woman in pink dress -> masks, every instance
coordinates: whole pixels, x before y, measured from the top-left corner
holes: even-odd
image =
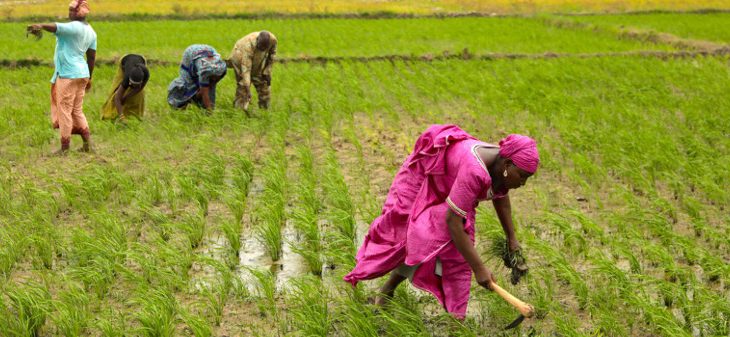
[[[488,289],[493,277],[490,271],[482,262],[474,246],[475,216],[478,202],[491,199],[507,239],[509,252],[519,255],[520,244],[515,236],[508,191],[522,186],[538,167],[539,157],[535,141],[529,137],[513,134],[500,141],[499,146],[481,142],[455,125],[432,125],[419,137],[412,152],[407,158],[394,179],[380,216],[374,220],[356,257],[357,265],[344,279],[354,285],[361,280],[377,278],[391,272],[390,278],[380,290],[383,296],[376,301],[382,305],[384,298],[392,297],[397,286],[407,278],[417,287],[433,294],[447,311],[462,320],[466,314],[472,271],[480,285]],[[513,268],[513,283],[516,283],[514,271],[518,271],[518,276],[527,271],[523,263],[511,264],[506,258],[504,263]]]

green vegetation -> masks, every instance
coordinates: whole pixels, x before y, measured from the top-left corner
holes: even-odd
[[[730,43],[730,30],[720,28],[726,26],[730,17],[730,13],[719,13],[693,14],[666,13],[660,14],[604,15],[570,17],[571,19],[582,22],[605,25],[617,26],[621,26],[625,28],[635,28],[668,33],[684,38],[703,40],[726,44]]]
[[[101,59],[112,59],[131,52],[142,54],[150,59],[179,62],[183,50],[190,44],[205,43],[214,46],[224,57],[228,57],[236,40],[252,31],[267,29],[274,33],[282,44],[277,53],[279,57],[322,56],[368,56],[402,54],[407,55],[440,54],[445,51],[455,54],[466,48],[472,53],[520,53],[565,52],[581,53],[601,51],[622,51],[642,49],[667,50],[666,46],[642,45],[637,42],[616,40],[608,34],[598,35],[584,31],[566,30],[548,26],[535,19],[506,17],[502,18],[478,18],[467,17],[438,19],[430,18],[369,20],[365,19],[265,20],[208,20],[176,21],[172,20],[129,22],[91,22],[100,40],[97,57]],[[51,60],[55,38],[47,33],[41,41],[25,38],[25,23],[0,23],[0,43],[7,46],[3,59],[31,59]]]
[[[508,284],[509,272],[501,266],[502,230],[487,202],[477,217],[477,247],[504,288],[538,307],[538,318],[525,321],[517,333],[539,335],[724,336],[730,333],[730,220],[726,208],[730,198],[730,83],[725,56],[678,59],[628,56],[618,57],[477,60],[298,63],[276,65],[271,110],[255,110],[252,118],[232,108],[234,85],[231,74],[220,83],[216,112],[209,116],[195,108],[173,112],[164,101],[166,85],[177,75],[177,66],[152,66],[145,120],[119,125],[99,121],[98,115],[115,68],[99,66],[85,104],[97,153],[51,157],[59,142],[47,119],[49,67],[0,69],[0,129],[0,335],[118,335],[125,333],[147,336],[281,335],[453,335],[458,336],[493,335],[516,316],[516,311],[498,297],[474,285],[466,321],[457,323],[429,295],[404,286],[386,308],[377,310],[367,302],[381,281],[366,282],[354,289],[341,279],[350,269],[367,224],[378,215],[393,176],[420,133],[431,123],[456,123],[479,138],[493,143],[511,132],[534,135],[541,149],[542,167],[523,189],[511,192],[517,230],[531,271],[518,286]],[[508,41],[500,51],[544,52],[559,44],[569,53],[670,47],[618,40],[610,34],[555,28],[527,19],[464,19],[424,21],[443,37],[470,45],[420,45],[417,27],[385,30],[385,37],[366,38],[369,24],[415,25],[420,20],[351,21],[362,26],[336,32],[362,42],[341,51],[345,55],[379,55],[390,49],[380,44],[390,34],[403,34],[391,53],[440,53],[440,48],[490,52],[489,29]],[[339,20],[270,21],[306,35]],[[178,58],[175,43],[186,44],[182,37],[169,45],[147,46],[152,58]],[[282,40],[281,54],[292,56],[326,49]],[[235,39],[207,31],[200,39],[230,45]],[[305,267],[288,265],[283,257],[288,243]],[[485,26],[482,31],[457,30],[458,22]],[[510,25],[524,22],[530,28],[509,36]],[[171,28],[181,22],[145,22]],[[279,287],[283,269],[291,279]],[[297,234],[292,239],[283,234],[292,227]]]

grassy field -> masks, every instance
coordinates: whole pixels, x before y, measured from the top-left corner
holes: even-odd
[[[283,47],[278,52],[279,57],[411,55],[438,54],[443,52],[460,53],[465,47],[472,53],[538,53],[543,52],[574,53],[621,51],[646,49],[655,50],[671,50],[668,46],[656,45],[645,46],[636,41],[620,40],[609,34],[594,34],[588,31],[562,29],[547,25],[538,20],[523,18],[453,18],[443,19],[422,18],[418,19],[386,19],[376,20],[354,19],[288,20],[221,20],[117,22],[91,23],[100,38],[97,58],[112,59],[130,52],[141,53],[150,59],[179,62],[183,50],[191,44],[204,42],[213,46],[225,57],[229,55],[236,40],[251,31],[267,29],[275,33]],[[51,34],[47,34],[39,41],[25,37],[25,23],[0,23],[0,43],[8,47],[4,57],[8,59],[51,59],[55,40]]]
[[[151,14],[193,16],[209,14],[264,13],[270,12],[295,14],[302,13],[370,13],[379,12],[429,14],[464,12],[474,12],[506,14],[511,13],[580,12],[614,12],[660,10],[699,10],[711,8],[718,9],[730,9],[730,4],[721,0],[698,0],[692,1],[670,0],[608,0],[604,1],[590,0],[534,0],[518,1],[500,0],[490,1],[468,0],[446,0],[424,1],[411,0],[389,1],[358,0],[352,1],[338,0],[316,1],[312,0],[302,1],[287,0],[219,1],[203,3],[191,0],[173,1],[152,1],[131,0],[123,2],[111,1],[96,1],[91,4],[94,15],[109,16],[124,14]],[[32,16],[65,16],[65,8],[69,2],[57,0],[23,1],[15,0],[0,1],[0,14],[6,18],[12,18]]]
[[[654,14],[650,15],[644,14],[622,15],[596,16],[574,17],[573,19],[583,22],[615,26],[622,26],[628,28],[636,28],[669,33],[684,38],[704,40],[727,44],[730,43],[730,29],[722,29],[730,20],[730,13],[686,14],[666,13],[664,14]]]
[[[272,108],[251,117],[232,109],[234,84],[229,76],[219,85],[217,109],[210,117],[198,110],[172,111],[165,102],[167,84],[177,75],[177,66],[152,66],[147,95],[147,118],[121,126],[97,120],[115,68],[98,66],[85,105],[97,151],[91,155],[74,153],[62,158],[48,155],[58,146],[57,134],[48,126],[49,66],[0,69],[0,201],[0,336],[462,336],[727,336],[730,332],[730,221],[726,207],[730,199],[730,83],[727,55],[692,58],[614,57],[473,60],[289,63],[275,66]],[[525,133],[537,138],[542,158],[541,169],[524,188],[511,193],[517,231],[532,271],[515,287],[494,251],[502,242],[500,225],[489,205],[481,205],[477,219],[477,248],[504,288],[538,307],[541,314],[514,331],[501,332],[517,312],[497,296],[474,285],[466,321],[454,322],[430,295],[402,286],[388,308],[378,311],[366,302],[382,280],[366,282],[354,290],[340,278],[354,266],[354,255],[371,220],[378,215],[393,176],[418,136],[430,123],[456,123],[483,140],[494,142],[509,133]],[[604,32],[559,28],[528,19],[461,18],[457,19],[347,20],[261,20],[281,37],[280,55],[362,56],[435,53],[466,48],[473,52],[576,53],[639,50],[674,51],[673,47],[626,40]],[[144,28],[146,41],[158,41],[190,23],[175,21],[125,23],[98,22],[100,57],[109,58],[125,51],[119,27]],[[51,58],[52,39],[48,35],[38,43],[14,38],[7,58]],[[140,41],[149,58],[175,61],[189,37],[175,36],[172,46]],[[260,22],[236,21],[246,25],[237,33],[208,30],[193,38],[211,43],[226,53],[237,36]],[[696,16],[684,15],[674,21],[698,27]],[[23,26],[6,22],[0,29],[10,33]],[[337,48],[317,43],[317,36],[326,36]]]

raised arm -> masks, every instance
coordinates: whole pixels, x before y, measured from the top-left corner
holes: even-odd
[[[43,23],[41,24],[32,24],[27,26],[27,31],[32,33],[37,32],[41,32],[39,31],[43,30],[54,33],[57,31],[57,27],[55,23]]]
[[[467,262],[473,271],[478,284],[487,289],[490,289],[490,283],[495,281],[491,271],[484,265],[471,240],[464,229],[464,219],[449,209],[446,220],[451,237],[457,249]]]

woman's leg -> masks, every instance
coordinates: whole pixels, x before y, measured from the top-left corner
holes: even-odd
[[[402,275],[395,270],[390,273],[390,277],[386,283],[381,287],[380,291],[381,295],[376,298],[375,304],[381,306],[385,304],[387,300],[393,299],[395,289],[408,277]]]

